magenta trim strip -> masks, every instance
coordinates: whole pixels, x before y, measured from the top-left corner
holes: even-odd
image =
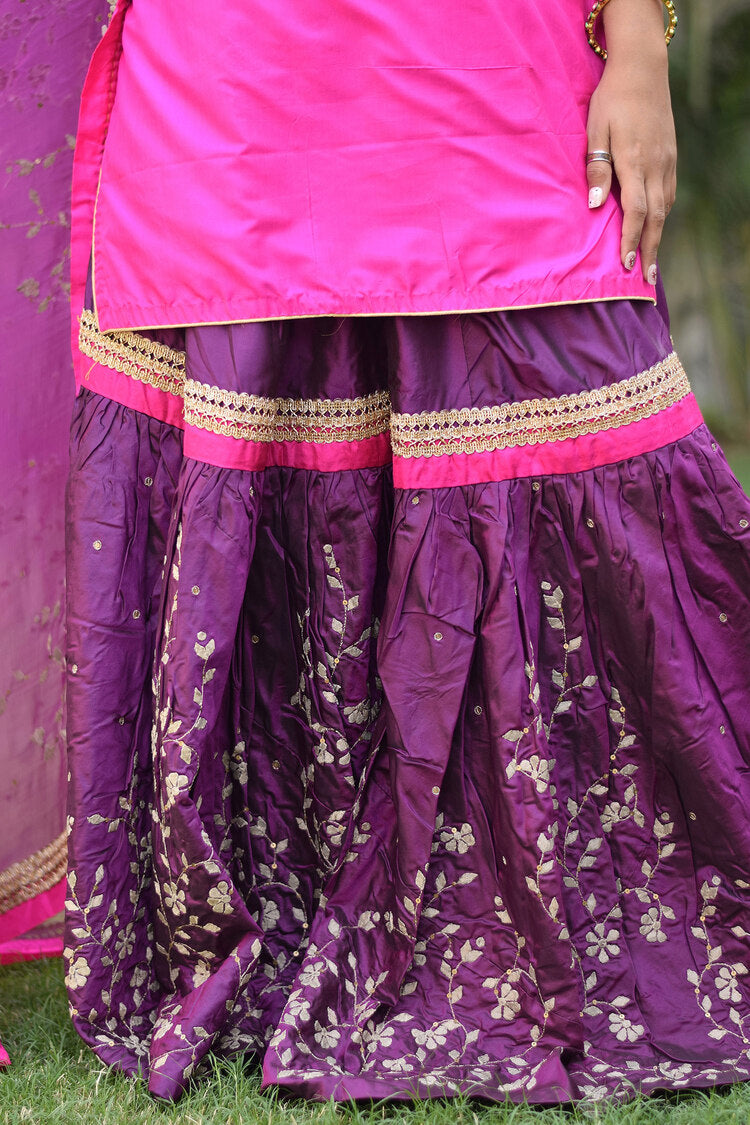
[[[58,957],[63,955],[63,939],[62,935],[57,937],[53,937],[31,941],[25,941],[21,939],[0,946],[0,965],[4,965],[26,961],[36,960],[43,957]]]
[[[65,879],[61,879],[57,884],[33,898],[22,903],[0,916],[0,963],[3,963],[5,949],[11,949],[14,940],[48,919],[64,910],[65,892]],[[21,945],[25,949],[32,944],[28,942]]]
[[[184,406],[182,397],[158,389],[124,374],[88,360],[89,366],[85,368],[79,385],[115,402],[181,429],[184,428],[183,410]]]
[[[379,467],[389,464],[391,460],[390,438],[386,432],[360,441],[327,443],[287,442],[252,442],[214,434],[209,431],[188,426],[185,430],[184,456],[226,468],[258,471],[273,466],[282,466],[328,472]]]

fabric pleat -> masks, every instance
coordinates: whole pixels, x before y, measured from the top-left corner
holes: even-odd
[[[242,1052],[262,1062],[265,1082],[311,1098],[409,1097],[458,1093],[552,1103],[663,1087],[704,1086],[750,1076],[747,952],[750,935],[750,704],[748,700],[750,507],[705,426],[637,456],[571,472],[431,488],[393,487],[390,465],[323,472],[280,464],[249,472],[185,457],[179,429],[86,390],[76,399],[69,490],[68,692],[72,780],[67,975],[76,1028],[106,1063],[146,1076],[155,1095],[175,1099],[209,1055]],[[666,326],[654,308],[622,303],[463,317],[220,326],[186,329],[187,377],[242,395],[348,399],[387,389],[395,413],[459,410],[606,388],[664,360],[671,350]]]

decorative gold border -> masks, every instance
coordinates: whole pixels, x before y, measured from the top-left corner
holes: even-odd
[[[52,888],[65,876],[67,863],[66,833],[64,831],[58,838],[26,859],[12,865],[0,874],[0,915]]]
[[[185,383],[185,420],[186,424],[221,435],[254,442],[302,442],[320,444],[359,441],[388,432],[390,417],[390,399],[387,391],[380,391],[354,399],[313,399],[267,398],[228,390],[189,379]]]
[[[601,388],[556,398],[523,400],[497,406],[414,414],[392,414],[391,419],[391,437],[394,456],[408,458],[491,452],[506,448],[560,441],[616,428],[654,415],[681,400],[691,393],[689,382],[677,355],[673,352],[662,361],[633,377]]]
[[[131,331],[119,331],[104,333],[99,330],[95,316],[90,310],[84,310],[80,317],[79,344],[80,351],[101,365],[129,376],[160,391],[182,396],[185,382],[185,353]]]
[[[382,390],[360,398],[328,400],[269,398],[227,390],[185,377],[185,353],[131,331],[100,332],[94,314],[85,309],[80,320],[80,351],[104,366],[183,399],[186,425],[248,442],[285,442],[325,444],[359,441],[390,431],[394,457],[410,458],[479,453],[564,440],[614,429],[653,416],[692,393],[686,374],[675,351],[647,370],[611,385],[557,398],[523,400],[490,407],[408,414],[391,413],[389,392]]]

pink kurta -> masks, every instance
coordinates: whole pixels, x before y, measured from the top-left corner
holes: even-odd
[[[619,261],[620,213],[613,198],[599,211],[588,211],[584,163],[587,105],[603,65],[588,47],[583,27],[589,0],[463,0],[398,0],[295,0],[252,0],[216,7],[190,0],[180,6],[179,20],[165,0],[123,0],[93,62],[84,96],[77,170],[74,275],[77,314],[93,238],[96,313],[101,330],[322,315],[412,314],[492,309],[626,297],[651,298],[638,269],[626,274]]]

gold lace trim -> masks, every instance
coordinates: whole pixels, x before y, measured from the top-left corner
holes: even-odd
[[[79,345],[80,351],[104,366],[127,375],[156,389],[181,396],[183,392],[185,377],[185,353],[131,331],[119,331],[104,333],[99,330],[94,313],[85,309],[80,317]]]
[[[303,442],[320,444],[359,441],[387,432],[390,418],[390,398],[385,390],[354,399],[309,400],[282,398],[267,398],[228,390],[189,379],[185,383],[185,420],[187,424],[221,435],[256,442]]]
[[[48,890],[59,882],[65,876],[67,860],[66,835],[64,831],[58,838],[44,848],[24,860],[12,865],[0,874],[0,915]]]
[[[671,353],[668,357],[638,375],[605,387],[555,398],[518,401],[497,406],[412,414],[392,414],[391,419],[391,437],[394,457],[417,457],[490,452],[506,448],[559,441],[616,428],[654,415],[681,400],[692,392],[677,353]]]

